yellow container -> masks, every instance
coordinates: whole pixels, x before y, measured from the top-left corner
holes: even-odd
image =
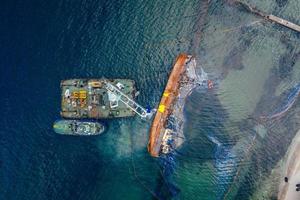
[[[77,98],[75,99],[79,98],[79,92],[75,91],[72,93],[73,98]]]
[[[164,97],[168,97],[170,93],[168,92],[164,92],[163,95]]]
[[[79,98],[84,99],[88,98],[87,97],[87,92],[85,90],[81,90],[80,92],[79,90]]]
[[[159,105],[158,111],[162,113],[165,111],[165,105]]]
[[[102,83],[98,81],[93,81],[89,82],[90,85],[95,88],[99,88],[102,87]]]

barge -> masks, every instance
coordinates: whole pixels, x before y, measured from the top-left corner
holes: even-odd
[[[135,82],[129,79],[71,79],[67,80],[63,80],[61,83],[61,117],[69,119],[83,119],[87,118],[92,119],[118,118],[123,117],[130,117],[134,116],[137,112],[138,107],[133,104],[131,99],[134,99],[136,95]],[[133,110],[131,105],[135,106]]]

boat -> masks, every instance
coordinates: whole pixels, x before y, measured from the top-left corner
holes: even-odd
[[[162,94],[158,109],[152,122],[150,130],[148,146],[148,151],[152,157],[158,157],[163,154],[168,154],[173,149],[177,149],[182,145],[184,141],[183,126],[184,118],[183,113],[183,109],[185,102],[186,97],[191,93],[192,89],[199,85],[203,84],[204,81],[207,82],[207,76],[203,72],[203,77],[199,77],[196,72],[196,61],[194,57],[190,55],[184,54],[180,54],[177,58],[169,77],[168,81],[164,90]],[[213,86],[212,81],[208,86],[210,90]]]
[[[150,129],[150,133],[148,145],[148,151],[152,157],[159,157],[162,150],[166,149],[162,147],[163,141],[164,135],[169,132],[165,127],[167,120],[170,115],[172,110],[172,106],[176,100],[180,86],[180,80],[185,72],[185,64],[189,56],[185,54],[180,54],[177,58],[170,75],[166,86],[159,104],[158,111],[155,116]]]
[[[61,81],[61,117],[69,119],[82,119],[86,118],[91,119],[103,119],[110,118],[131,117],[138,113],[135,109],[132,109],[132,107],[137,108],[132,102],[136,95],[135,82],[129,79],[102,79],[73,79],[65,80]]]
[[[102,134],[105,130],[105,125],[99,122],[86,121],[70,120],[56,120],[53,126],[54,131],[59,134],[66,135],[82,135],[86,136],[93,135],[98,135]]]

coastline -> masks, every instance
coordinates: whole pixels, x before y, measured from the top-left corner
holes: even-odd
[[[288,200],[299,199],[300,197],[300,192],[296,192],[296,186],[294,186],[300,182],[300,153],[296,153],[300,151],[300,131],[299,129],[291,144],[289,148],[285,157],[286,157],[286,164],[283,168],[280,181],[281,179],[282,181],[279,187],[278,200]],[[284,182],[284,181],[285,176],[286,177],[288,178],[288,182]]]

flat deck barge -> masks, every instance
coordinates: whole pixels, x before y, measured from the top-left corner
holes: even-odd
[[[181,79],[186,70],[185,67],[187,61],[189,57],[187,54],[180,54],[177,58],[170,75],[167,84],[165,88],[157,111],[155,116],[150,130],[150,134],[148,146],[148,150],[152,157],[158,157],[160,153],[162,141],[166,131],[165,125],[169,116],[172,112],[173,107],[179,92],[180,84]]]
[[[61,83],[61,116],[65,118],[74,119],[90,118],[93,119],[113,118],[126,117],[130,117],[135,115],[135,112],[126,104],[127,98],[134,99],[136,94],[135,83],[133,80],[127,79],[71,79],[67,80],[63,80]],[[118,95],[121,91],[124,95]]]

